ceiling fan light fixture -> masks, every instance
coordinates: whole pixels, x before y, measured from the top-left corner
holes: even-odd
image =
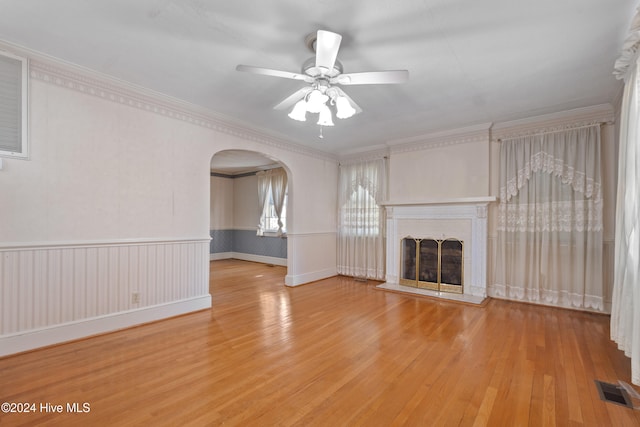
[[[326,103],[329,98],[328,96],[324,94],[318,89],[313,89],[315,90],[311,91],[308,97],[306,105],[306,110],[311,113],[320,113],[323,106],[326,106]]]
[[[332,114],[335,113],[337,118],[342,119],[350,118],[364,110],[338,86],[347,85],[398,84],[407,82],[410,73],[406,70],[367,71],[343,74],[344,67],[337,58],[342,39],[340,34],[325,30],[319,30],[305,38],[305,44],[315,55],[303,62],[300,72],[291,72],[274,69],[250,66],[241,64],[236,66],[236,70],[256,74],[302,81],[307,84],[273,107],[277,110],[285,110],[294,107],[288,115],[291,119],[299,121],[306,121],[306,113],[319,114],[317,123],[320,127],[320,138],[323,126],[334,126]]]
[[[304,99],[301,100],[297,102],[292,110],[288,115],[291,119],[298,121],[306,121],[307,103],[308,102]]]
[[[321,126],[334,126],[334,124],[332,120],[332,116],[331,111],[327,105],[322,105],[321,110],[320,108],[319,116],[317,124]]]
[[[344,119],[352,117],[356,112],[356,111],[345,96],[338,96],[336,99],[336,117],[340,119]]]

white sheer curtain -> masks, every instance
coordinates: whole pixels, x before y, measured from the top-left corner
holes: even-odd
[[[264,213],[268,201],[270,189],[271,184],[270,179],[266,172],[260,172],[256,174],[258,181],[258,205],[259,209],[258,213],[258,217],[257,236],[263,236],[265,227],[264,220]]]
[[[640,18],[636,14],[632,27],[632,32],[625,45],[622,57],[616,63],[616,77],[625,79],[625,89],[621,108],[616,215],[614,274],[611,322],[611,337],[631,360],[632,382],[640,386],[640,200],[640,83],[638,73],[638,53],[640,46]]]
[[[287,191],[287,178],[286,171],[282,168],[270,170],[271,182],[271,193],[275,212],[278,219],[278,230],[277,232],[279,236],[283,234],[283,228],[282,215],[285,198]]]
[[[282,220],[282,216],[288,184],[286,171],[282,168],[278,168],[256,173],[258,180],[258,195],[259,217],[259,222],[256,235],[263,236],[265,231],[268,228],[264,221],[265,213],[269,211],[269,207],[272,203],[277,219],[278,228],[277,233],[280,237],[283,233],[284,224]]]
[[[502,141],[500,152],[500,202],[498,208],[498,244],[494,283],[491,288],[493,296],[560,306],[603,310],[602,241],[602,205],[600,167],[600,124],[586,127],[511,139]]]
[[[384,159],[340,166],[339,183],[338,266],[338,273],[351,276],[383,280],[385,276],[385,218],[384,209],[380,204],[386,197],[386,163]]]

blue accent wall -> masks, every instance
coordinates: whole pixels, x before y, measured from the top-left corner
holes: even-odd
[[[233,238],[234,230],[210,230],[211,241],[210,242],[210,254],[216,253],[233,252]]]
[[[234,252],[287,259],[287,239],[281,237],[257,236],[255,230],[210,230],[210,234],[212,238],[210,245],[210,254],[217,253]]]

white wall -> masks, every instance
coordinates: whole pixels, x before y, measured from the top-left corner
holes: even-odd
[[[211,202],[210,219],[210,230],[230,230],[234,228],[234,180],[230,178],[212,176],[210,180],[210,198]]]
[[[208,112],[115,80],[33,55],[30,73],[30,113],[31,159],[25,160],[6,159],[0,172],[1,220],[0,231],[0,355],[6,354],[208,307],[211,303],[208,288],[208,252],[210,220],[210,157],[224,149],[249,149],[280,160],[288,169],[293,192],[291,218],[300,217],[290,223],[290,243],[300,232],[313,242],[289,257],[288,283],[293,285],[335,274],[335,217],[337,162],[329,156],[279,141],[217,121]],[[311,206],[319,206],[318,210],[305,215]],[[6,48],[23,55],[10,45]]]
[[[492,123],[480,125],[429,134],[391,143],[389,151],[389,200],[391,204],[400,204],[445,203],[452,200],[473,199],[498,196],[498,177],[499,143],[492,139]],[[496,217],[491,207],[497,203],[490,203],[488,222],[489,241],[494,237],[497,228]],[[489,257],[489,265],[494,261]]]
[[[258,181],[257,176],[253,175],[233,179],[233,188],[234,198],[233,203],[234,215],[233,228],[243,230],[256,230],[259,220],[257,213],[259,211],[258,196]]]
[[[489,158],[489,131],[485,130],[478,133],[477,137],[474,141],[456,143],[442,146],[433,141],[426,140],[422,145],[395,148],[392,152],[390,160],[390,175],[389,188],[390,198],[395,201],[424,201],[428,199],[439,199],[489,196],[490,163]]]
[[[294,286],[332,276],[337,274],[336,259],[336,252],[338,164],[327,160],[294,164],[283,159],[285,165],[291,165],[293,180],[289,182],[288,198],[293,202],[287,212],[287,238],[288,272],[284,282],[289,286]]]

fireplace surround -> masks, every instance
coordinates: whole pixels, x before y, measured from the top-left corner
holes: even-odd
[[[377,287],[386,290],[410,293],[477,304],[482,304],[487,295],[487,222],[488,205],[497,199],[494,197],[476,197],[416,202],[388,202],[384,204],[387,216],[386,231],[386,281]],[[442,287],[428,286],[407,286],[407,282],[402,277],[402,240],[408,236],[417,236],[421,239],[426,237],[435,241],[460,241],[463,246],[461,263],[464,267],[460,278],[461,284],[455,293],[443,291]]]

